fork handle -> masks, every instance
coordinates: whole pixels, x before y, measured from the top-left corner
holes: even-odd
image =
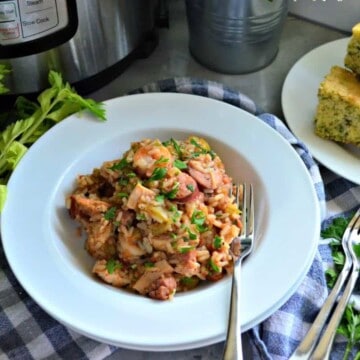
[[[223,357],[223,360],[243,360],[242,345],[241,333],[240,320],[240,288],[241,280],[240,282],[241,272],[241,262],[239,259],[238,262],[234,267],[234,273],[232,277],[231,298],[227,336]]]
[[[338,303],[327,327],[322,337],[313,354],[311,359],[316,360],[325,360],[329,359],[330,354],[332,347],[333,342],[336,334],[336,330],[339,325],[351,295],[356,283],[358,277],[359,271],[359,267],[354,265],[348,282],[345,289],[343,294]]]
[[[328,318],[333,308],[337,298],[341,290],[350,271],[351,267],[351,261],[346,260],[343,268],[332,290],[328,296],[324,304],[306,335],[303,340],[298,347],[289,360],[304,360],[309,359],[309,357],[314,348],[326,321]]]

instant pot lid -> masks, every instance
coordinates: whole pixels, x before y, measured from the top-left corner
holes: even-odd
[[[60,45],[71,39],[74,35],[78,27],[78,20],[77,7],[74,0],[27,0],[18,2],[13,0],[0,0],[0,58],[8,58],[21,57],[45,51]]]
[[[6,78],[5,85],[11,90],[6,97],[12,97],[20,95],[35,96],[42,90],[48,87],[48,74],[50,69],[60,72],[65,80],[69,82],[82,94],[93,92],[122,73],[132,62],[139,58],[148,56],[154,49],[158,42],[157,30],[155,26],[155,13],[157,1],[153,0],[134,0],[130,2],[125,0],[77,0],[76,4],[79,15],[77,31],[72,38],[61,45],[42,52],[21,57],[4,59],[0,51],[0,64],[5,63],[13,70]]]

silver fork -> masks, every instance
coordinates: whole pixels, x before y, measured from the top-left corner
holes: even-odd
[[[242,349],[240,319],[240,315],[241,265],[243,259],[250,254],[253,248],[254,230],[254,197],[252,184],[244,184],[235,186],[235,200],[238,206],[242,211],[242,222],[243,228],[240,236],[233,239],[230,247],[230,251],[233,259],[234,267],[232,281],[231,298],[227,334],[223,356],[223,360],[243,360]]]
[[[352,227],[348,240],[346,244],[351,256],[353,264],[346,287],[339,301],[329,322],[329,323],[312,355],[311,359],[316,360],[325,360],[329,359],[330,354],[336,333],[336,330],[339,325],[354,288],[359,275],[360,267],[360,257],[358,257],[354,250],[354,246],[360,246],[360,208],[356,213],[358,216]]]
[[[342,246],[345,256],[345,261],[341,272],[339,275],[335,284],[309,330],[304,338],[289,360],[304,360],[309,358],[314,349],[326,322],[329,317],[342,288],[350,272],[352,264],[352,259],[347,245],[352,228],[360,216],[360,209],[359,209],[349,223],[342,237]]]

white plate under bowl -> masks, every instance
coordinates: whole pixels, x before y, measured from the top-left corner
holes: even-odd
[[[344,67],[344,60],[346,53],[347,44],[349,43],[350,38],[345,38],[327,43],[309,52],[296,62],[289,72],[285,80],[282,91],[282,107],[287,123],[295,135],[305,143],[314,157],[321,163],[332,171],[357,184],[360,184],[360,148],[349,145],[342,145],[333,141],[323,139],[317,136],[314,131],[314,119],[318,102],[317,93],[319,87],[325,76],[329,73],[332,66],[336,65]]]
[[[55,126],[33,145],[17,167],[8,184],[8,198],[1,217],[2,240],[7,258],[17,278],[28,293],[45,311],[65,325],[93,339],[131,349],[158,351],[181,350],[213,344],[224,339],[227,325],[230,289],[230,278],[203,286],[196,290],[176,295],[172,301],[163,302],[154,300],[111,287],[96,280],[91,274],[92,260],[83,248],[83,240],[76,236],[77,225],[70,218],[64,206],[65,196],[73,190],[75,176],[90,172],[104,161],[119,158],[132,142],[148,137],[165,140],[171,137],[181,139],[193,134],[205,137],[224,161],[228,172],[234,179],[254,183],[256,203],[256,245],[253,253],[243,264],[241,314],[243,331],[249,329],[270,315],[290,297],[304,277],[313,259],[320,230],[320,211],[311,178],[298,155],[280,135],[257,118],[237,108],[219,101],[193,95],[152,93],[122,97],[106,101],[107,121],[101,122],[86,114],[72,116]]]

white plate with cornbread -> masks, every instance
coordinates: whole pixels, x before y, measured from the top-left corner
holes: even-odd
[[[360,185],[360,82],[352,71],[347,68],[350,64],[351,68],[358,64],[352,64],[348,54],[349,50],[348,45],[354,36],[327,43],[311,51],[305,55],[292,67],[285,80],[282,92],[282,107],[285,118],[290,128],[296,136],[306,144],[314,157],[325,166],[334,172],[355,183]],[[360,53],[354,55],[357,59],[360,73]]]

